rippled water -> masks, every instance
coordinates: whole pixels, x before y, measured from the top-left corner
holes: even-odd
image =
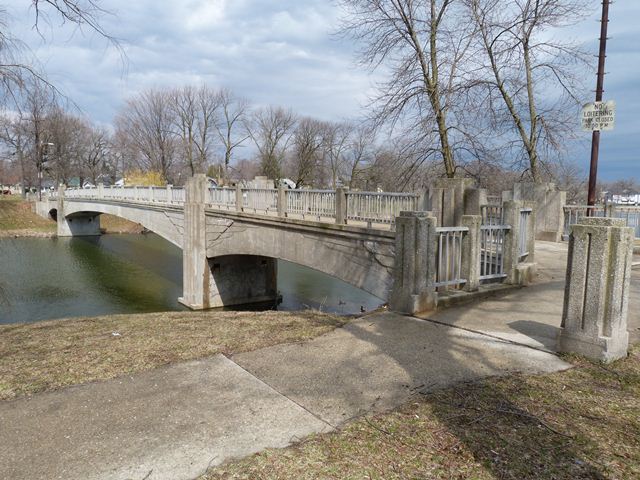
[[[0,239],[0,323],[32,322],[41,320],[77,316],[90,316],[107,314],[183,310],[177,299],[182,294],[182,257],[179,249],[154,234],[144,235],[107,235],[99,237],[48,239],[36,238]],[[375,297],[329,276],[288,262],[278,261],[278,288],[283,297],[279,310],[297,310],[311,307],[338,313],[358,313],[361,306],[368,310],[376,307],[382,302]]]

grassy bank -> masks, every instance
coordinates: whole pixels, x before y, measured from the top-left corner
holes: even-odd
[[[219,353],[230,354],[252,350],[282,343],[303,341],[325,333],[344,324],[346,319],[313,312],[288,313],[284,312],[175,312],[152,314],[123,315],[41,322],[33,324],[0,326],[0,401],[18,396],[50,390],[65,386],[112,378],[126,374],[148,370],[170,363],[201,358]]]
[[[213,469],[198,480],[239,479],[564,479],[623,479],[640,478],[640,352],[637,348],[629,358],[606,367],[576,358],[569,359],[576,365],[574,369],[549,375],[504,377],[416,396],[415,400],[392,412],[356,420],[337,433],[318,435],[287,449],[266,451],[243,460]]]
[[[49,236],[54,236],[56,232],[56,223],[52,220],[43,218],[33,212],[31,203],[22,200],[20,196],[0,196],[0,237]],[[125,219],[106,214],[100,215],[101,229],[102,233],[117,234],[135,234],[140,233],[144,230],[141,225],[131,222]]]
[[[20,196],[0,196],[0,237],[5,236],[22,236],[31,235],[36,236],[53,235],[56,230],[56,226],[55,222],[45,219],[37,215],[32,211],[31,204],[22,200]]]

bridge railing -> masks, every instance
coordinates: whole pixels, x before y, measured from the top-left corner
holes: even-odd
[[[357,221],[366,222],[370,227],[373,223],[388,224],[393,224],[401,211],[416,211],[420,209],[420,195],[407,193],[352,192],[346,192],[346,217],[347,221]]]
[[[578,219],[585,216],[621,218],[625,220],[627,225],[634,229],[636,239],[640,239],[640,206],[634,206],[609,204],[607,205],[597,205],[593,206],[581,205],[568,205],[564,206],[564,236],[568,237],[570,230],[570,226],[577,223]]]
[[[480,228],[480,271],[479,278],[481,283],[498,279],[504,279],[507,275],[505,269],[505,257],[506,237],[511,230],[511,225],[482,225]]]
[[[310,217],[319,220],[323,218],[336,219],[336,192],[323,190],[285,190],[286,203],[285,205],[284,214],[288,216],[294,216],[298,215],[303,218]]]
[[[441,289],[458,289],[468,281],[463,277],[462,272],[463,250],[463,237],[469,233],[469,227],[437,227],[436,232],[437,238],[436,243],[437,249],[435,280],[435,287]]]
[[[306,190],[238,188],[233,189],[215,187],[208,190],[205,202],[208,208],[224,210],[235,210],[243,212],[307,219],[312,218],[318,221],[331,221],[336,223],[356,225],[363,224],[369,228],[387,226],[393,227],[397,216],[403,211],[416,211],[421,209],[421,196],[412,193],[362,192],[351,192],[340,188],[336,190]],[[185,202],[185,188],[173,186],[163,187],[116,186],[85,189],[66,189],[65,196],[69,198],[81,198],[181,205]]]

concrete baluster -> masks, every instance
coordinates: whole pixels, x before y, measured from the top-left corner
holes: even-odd
[[[166,203],[170,204],[171,202],[172,204],[172,193],[173,185],[169,184],[168,183],[166,187],[167,189],[167,196]]]
[[[152,186],[150,186],[148,187],[149,191],[148,197],[149,202],[153,203],[154,201],[154,187]]]

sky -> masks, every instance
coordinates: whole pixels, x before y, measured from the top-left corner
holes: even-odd
[[[34,12],[28,0],[10,0],[4,3],[10,17],[9,30],[27,44],[53,82],[96,122],[110,124],[126,99],[147,88],[201,83],[228,88],[257,105],[283,105],[301,114],[329,120],[358,117],[381,74],[373,74],[356,64],[354,45],[333,35],[341,13],[332,0],[103,0],[101,4],[112,14],[101,17],[101,22],[107,32],[120,40],[126,59],[103,39],[88,30],[83,32],[61,24],[53,14],[40,25],[40,33],[34,29]],[[616,100],[616,130],[601,134],[599,178],[605,180],[640,177],[640,0],[618,0],[611,6],[605,100]],[[596,56],[598,48],[600,1],[594,0],[590,17],[565,33],[583,42]],[[591,134],[579,133],[580,141],[568,146],[568,157],[588,172]],[[595,70],[592,83],[595,90]]]

